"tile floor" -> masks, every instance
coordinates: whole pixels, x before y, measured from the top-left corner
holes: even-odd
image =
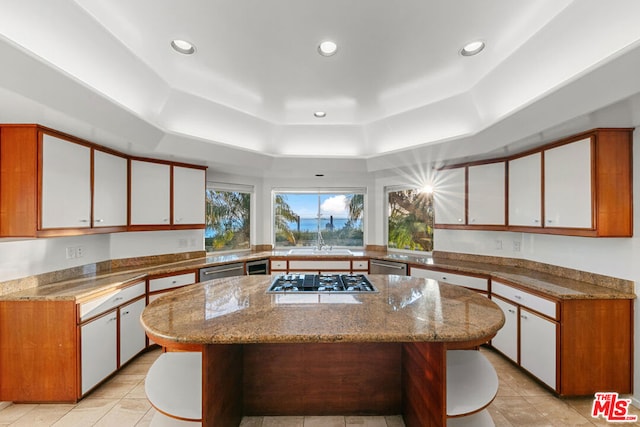
[[[155,411],[146,399],[144,391],[144,377],[149,367],[161,352],[157,349],[142,354],[115,376],[77,404],[16,404],[0,405],[0,426],[29,426],[83,427],[94,426],[117,427],[149,426]],[[500,382],[498,395],[488,409],[497,427],[580,426],[599,426],[610,425],[604,419],[591,419],[590,412],[593,398],[558,399],[498,354],[488,349],[482,349],[497,370]],[[401,416],[373,417],[336,416],[332,417],[244,417],[241,427],[399,427],[404,426]],[[623,426],[640,426],[640,422],[617,424]],[[631,414],[640,415],[640,410],[632,407]]]

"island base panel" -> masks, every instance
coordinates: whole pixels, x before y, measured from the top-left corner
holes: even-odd
[[[302,344],[253,344],[244,346],[244,415],[387,415],[400,413],[402,408],[401,367],[402,344],[396,343],[306,343]]]
[[[442,427],[446,425],[446,349],[444,343],[430,343],[407,343],[403,344],[402,361],[403,415],[406,427]]]
[[[243,365],[243,345],[203,345],[203,426],[239,426],[243,415],[243,391],[242,387]]]

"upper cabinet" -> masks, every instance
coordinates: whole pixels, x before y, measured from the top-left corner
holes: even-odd
[[[139,230],[151,230],[160,228],[204,228],[205,167],[150,160],[131,160],[128,156],[80,139],[36,125],[0,125],[0,237],[45,237]],[[178,172],[176,185],[172,181],[174,169]],[[180,225],[173,225],[172,218],[181,218]],[[131,180],[131,194],[128,188]],[[172,213],[172,207],[178,210]]]
[[[173,166],[173,224],[176,226],[185,226],[205,223],[205,189],[206,183],[205,170],[188,167],[177,166]]]
[[[439,179],[434,197],[436,228],[459,228],[501,230],[594,237],[629,237],[633,235],[632,206],[632,129],[596,129],[499,161],[489,161],[483,164],[463,165],[439,171],[450,175],[457,171],[460,176],[467,172],[466,196],[467,210],[467,221],[445,222],[438,220],[441,215],[447,218],[445,207],[460,198],[460,185],[457,193],[452,196],[448,188],[441,188]],[[507,214],[505,219],[505,202]]]
[[[130,224],[133,226],[144,225],[170,225],[171,168],[169,164],[138,160],[132,160],[130,165],[131,167],[131,175]]]
[[[468,166],[468,225],[505,225],[505,162],[498,162],[472,166]]]
[[[436,178],[438,191],[433,194],[434,202],[435,220],[436,224],[451,224],[460,225],[465,224],[466,220],[465,194],[466,182],[466,168],[456,168],[452,169],[444,169],[439,171]]]
[[[542,154],[538,152],[529,155],[509,160],[508,165],[508,210],[509,226],[542,227]]]

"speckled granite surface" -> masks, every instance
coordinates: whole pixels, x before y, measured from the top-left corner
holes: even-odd
[[[261,252],[243,252],[205,256],[204,252],[135,258],[126,260],[116,260],[0,283],[0,300],[38,299],[49,300],[77,300],[90,298],[147,275],[158,275],[194,271],[203,267],[275,257],[288,257],[288,251],[265,251]],[[433,257],[371,251],[355,251],[353,257],[362,257],[401,262],[421,268],[444,269],[463,274],[482,275],[521,286],[560,299],[635,299],[634,285],[631,281],[524,260],[453,253],[435,252]],[[332,255],[313,255],[304,257],[310,259],[331,259]]]
[[[488,339],[502,327],[504,320],[503,312],[495,303],[480,295],[460,287],[417,278],[380,275],[368,275],[380,292],[368,294],[266,294],[271,281],[271,276],[247,276],[219,279],[185,287],[154,300],[144,311],[141,319],[146,330],[154,336],[178,343],[208,344],[213,343],[372,342],[411,342],[418,341],[461,342]]]

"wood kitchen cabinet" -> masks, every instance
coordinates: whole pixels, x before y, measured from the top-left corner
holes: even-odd
[[[112,210],[116,209],[123,195],[110,193],[109,189],[102,184],[104,180],[94,179],[94,162],[99,165],[99,176],[109,175],[111,181],[123,183],[127,176],[126,170],[110,169],[101,160],[107,149],[96,155],[96,147],[85,141],[36,125],[1,125],[0,130],[0,237],[45,237],[119,231],[126,231],[126,221],[122,221],[122,209],[118,222],[111,224],[94,223],[93,219],[96,200],[100,210],[106,199],[113,201]],[[94,181],[99,186],[98,190],[94,190]],[[117,191],[123,191],[121,185]]]
[[[568,299],[556,300],[524,290],[517,285],[506,281],[491,280],[491,299],[502,309],[505,316],[505,324],[491,341],[491,345],[521,367],[529,372],[560,395],[572,396],[591,395],[600,390],[614,390],[620,394],[632,392],[633,341],[631,332],[633,328],[633,300],[611,299]]]
[[[205,170],[188,167],[174,166],[173,167],[173,223],[175,227],[192,225],[205,223],[205,191],[206,183]]]
[[[93,220],[92,224],[94,228],[101,227],[127,227],[128,199],[128,161],[126,157],[119,155],[95,149],[93,153],[94,169]]]
[[[500,230],[591,237],[629,237],[633,236],[632,143],[632,129],[625,128],[615,129],[603,128],[592,130],[522,153],[505,158],[490,160],[484,163],[453,165],[437,172],[449,175],[456,171],[460,177],[467,170],[466,198],[467,208],[466,221],[455,222],[449,213],[448,204],[454,204],[458,194],[451,194],[437,182],[434,197],[436,228]],[[502,172],[498,171],[505,162],[509,166]],[[504,218],[505,202],[508,216]]]
[[[0,378],[0,401],[29,402],[75,402],[145,348],[146,338],[138,319],[146,304],[146,282],[138,280],[127,283],[107,293],[78,302],[74,300],[30,301],[0,301]]]

